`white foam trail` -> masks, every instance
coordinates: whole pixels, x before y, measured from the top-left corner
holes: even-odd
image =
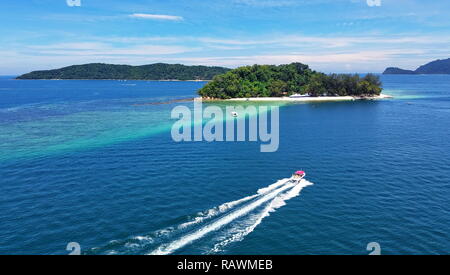
[[[250,196],[234,201],[225,203],[217,207],[210,209],[205,212],[198,214],[201,215],[197,217],[193,220],[179,225],[177,229],[184,229],[192,225],[200,223],[206,220],[223,213],[229,210],[242,203],[250,200],[255,198],[260,195],[259,194],[255,194],[255,195]]]
[[[259,194],[263,194],[268,193],[268,192],[277,188],[284,184],[286,184],[290,179],[291,178],[286,178],[278,181],[277,182],[272,184],[267,187],[259,189],[257,192]]]
[[[136,240],[142,242],[150,242],[148,243],[154,242],[153,238],[152,238],[148,236],[137,236],[133,238]]]
[[[284,184],[286,184],[289,178],[280,180],[275,183],[268,186],[264,188],[259,189],[256,194],[249,196],[245,197],[241,199],[225,203],[221,205],[199,213],[197,217],[190,221],[180,224],[176,228],[170,227],[156,231],[154,235],[158,238],[166,237],[173,233],[177,230],[183,230],[193,225],[201,223],[216,216],[220,215],[245,202],[249,201],[270,191]],[[134,239],[143,243],[147,243],[151,240],[154,241],[150,236],[136,236]]]
[[[301,190],[305,187],[312,185],[313,185],[313,183],[306,180],[302,180],[302,181],[289,191],[277,197],[273,200],[271,204],[272,206],[272,211],[286,205],[286,201],[290,200],[291,199],[300,195]]]
[[[161,246],[149,254],[156,255],[165,255],[170,254],[177,250],[194,241],[201,238],[207,234],[211,232],[215,231],[228,224],[234,220],[243,216],[247,214],[251,211],[265,203],[273,199],[281,193],[291,188],[296,186],[296,184],[290,182],[285,184],[281,184],[280,183],[281,187],[263,195],[261,198],[227,215],[210,224],[209,224],[190,234],[186,235],[175,241],[166,245]]]
[[[216,253],[222,251],[224,247],[233,242],[240,241],[247,235],[251,233],[262,221],[265,217],[270,215],[271,204],[269,203],[261,212],[250,217],[250,219],[253,219],[254,221],[251,225],[247,227],[243,230],[238,228],[234,228],[225,233],[231,235],[231,237],[227,237],[227,236],[221,238],[222,241],[214,245],[213,249],[207,253],[210,254]]]
[[[285,205],[287,201],[295,197],[299,196],[302,189],[308,186],[313,185],[313,183],[305,180],[302,180],[299,184],[295,185],[292,189],[275,197],[260,213],[251,217],[253,220],[250,226],[245,227],[244,229],[234,228],[228,231],[229,235],[231,232],[231,237],[229,237],[214,246],[214,248],[208,253],[216,253],[221,251],[224,247],[233,242],[240,241],[246,236],[252,232],[262,221],[265,217],[269,216],[271,212],[275,212],[279,208]]]
[[[203,222],[203,221],[224,213],[237,206],[243,203],[265,194],[288,182],[289,178],[287,178],[278,181],[275,183],[268,186],[264,188],[259,189],[255,195],[250,196],[234,201],[225,203],[217,207],[208,210],[204,212],[200,213],[198,217],[194,218],[194,220],[178,225],[178,229],[184,229],[190,226]]]

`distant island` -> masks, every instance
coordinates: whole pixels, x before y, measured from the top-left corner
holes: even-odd
[[[422,66],[413,71],[411,70],[406,70],[395,67],[390,67],[386,69],[383,73],[384,74],[450,74],[450,57],[449,59],[439,60],[433,61]]]
[[[211,80],[214,76],[225,73],[231,69],[220,67],[196,66],[187,66],[179,64],[169,64],[159,63],[139,66],[123,65],[117,65],[97,63],[91,64],[75,65],[53,70],[34,71],[17,77],[17,79],[46,79],[51,80],[60,79],[71,80],[69,79],[92,80],[103,80],[107,79],[120,80],[206,80]]]
[[[198,93],[203,99],[239,99],[256,100],[277,98],[282,99],[301,101],[307,101],[305,97],[309,98],[326,97],[330,99],[341,99],[348,100],[354,97],[367,98],[376,97],[380,96],[382,90],[381,86],[381,82],[378,76],[371,74],[361,77],[356,74],[331,74],[329,75],[311,70],[307,65],[300,63],[293,63],[286,65],[257,65],[240,67],[220,75],[215,76],[212,81],[205,85]]]
[[[385,74],[416,74],[415,71],[402,69],[401,68],[393,67],[389,67],[382,73]]]

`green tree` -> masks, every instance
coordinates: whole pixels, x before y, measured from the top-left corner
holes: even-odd
[[[273,97],[288,96],[294,93],[298,93],[303,94],[308,93],[312,96],[343,96],[347,95],[362,96],[369,96],[378,95],[382,92],[381,82],[378,76],[371,74],[366,75],[362,78],[356,74],[332,74],[328,75],[313,71],[306,65],[300,63],[291,63],[293,64],[275,66],[273,65],[260,65],[246,66],[235,69],[214,77],[212,81],[199,90],[200,96],[226,99],[240,97]]]

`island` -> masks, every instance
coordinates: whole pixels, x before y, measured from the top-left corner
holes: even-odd
[[[225,73],[231,69],[220,67],[196,66],[189,66],[178,64],[171,64],[159,63],[139,66],[106,64],[100,63],[91,63],[93,64],[75,65],[53,70],[34,71],[15,78],[23,80],[32,79],[57,80],[61,79],[68,80],[78,79],[81,80],[179,80],[183,81],[190,80],[211,80],[214,76]]]
[[[402,69],[397,67],[389,67],[382,73],[385,74],[416,74],[415,71]]]
[[[436,60],[421,66],[415,70],[414,71],[410,70],[406,70],[395,67],[390,67],[386,69],[383,73],[384,74],[450,74],[450,58],[448,59],[440,60]]]
[[[379,77],[373,74],[368,74],[363,77],[356,74],[325,74],[311,70],[308,65],[300,63],[293,63],[285,65],[257,65],[240,67],[220,75],[215,76],[212,81],[208,83],[197,92],[205,100],[244,100],[248,101],[255,100],[315,101],[368,99],[382,98],[389,97],[381,94],[382,89]]]

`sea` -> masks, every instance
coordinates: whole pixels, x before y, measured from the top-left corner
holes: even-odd
[[[190,100],[206,82],[89,80],[16,80],[10,76],[0,77],[0,254],[196,254],[254,254],[258,255],[275,254],[450,254],[450,75],[382,75],[383,93],[393,95],[393,99],[342,102],[291,103],[263,103],[279,108],[279,147],[275,152],[261,152],[261,141],[186,141],[178,142],[173,139],[172,129],[176,119],[172,118],[173,109],[180,105],[192,110],[195,105]],[[306,170],[306,178],[299,183],[289,182],[290,175],[297,170]],[[202,107],[247,104],[251,103],[213,103],[204,103]],[[261,104],[253,103],[260,111]]]

